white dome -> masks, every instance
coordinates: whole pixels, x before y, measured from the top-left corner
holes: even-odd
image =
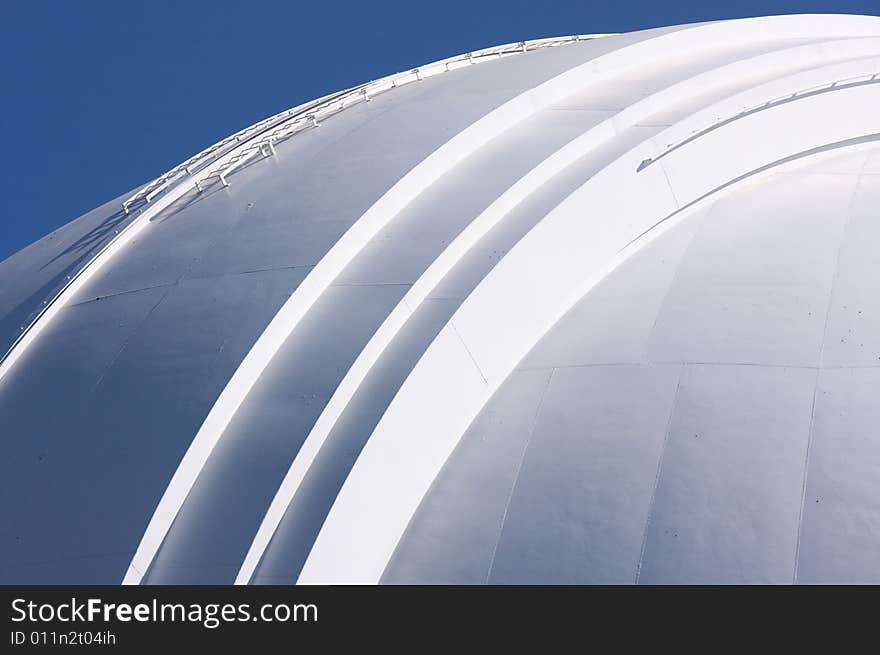
[[[0,264],[0,431],[7,439],[1,471],[4,513],[0,583],[880,583],[880,111],[880,18],[806,15],[735,20],[604,36],[564,37],[491,48],[402,73],[286,111],[224,140],[137,191],[89,212]]]

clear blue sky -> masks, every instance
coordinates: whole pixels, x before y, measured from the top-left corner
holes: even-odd
[[[320,95],[419,64],[490,45],[560,34],[627,31],[662,25],[765,14],[838,12],[880,15],[880,0],[633,0],[625,3],[606,0],[437,0],[433,2],[372,0],[0,0],[0,120],[5,144],[0,179],[0,259],[98,205],[159,174],[211,143],[261,118]]]

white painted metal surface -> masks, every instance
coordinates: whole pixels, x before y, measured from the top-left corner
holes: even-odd
[[[753,78],[757,69],[767,73],[775,64],[790,69],[793,62],[828,60],[834,48],[840,48],[844,58],[876,54],[880,42],[873,39],[857,39],[820,45],[813,44],[763,55],[701,74],[649,96],[597,125],[567,144],[514,184],[471,223],[441,254],[411,288],[364,348],[320,416],[290,469],[264,520],[237,579],[240,584],[250,580],[286,508],[293,498],[317,452],[368,372],[419,304],[428,296],[468,251],[514,208],[548,181],[595,149],[648,117],[677,103],[681,104],[712,87],[735,84],[739,74]]]
[[[13,442],[3,478],[3,498],[21,489],[4,528],[0,579],[7,582],[241,583],[515,582],[855,582],[880,580],[874,400],[877,361],[875,212],[880,186],[880,19],[854,16],[785,16],[721,22],[620,35],[547,39],[471,53],[363,85],[273,116],[216,144],[121,200],[123,210],[104,209],[0,264],[0,328],[21,322],[21,333],[0,364],[0,431],[30,436]],[[40,409],[45,393],[56,399],[52,416]]]
[[[621,260],[621,253],[670,217],[724,187],[769,165],[824,147],[880,134],[876,107],[880,99],[880,88],[867,86],[812,96],[729,123],[730,133],[715,131],[664,158],[662,169],[638,168],[657,146],[634,151],[598,175],[550,215],[499,264],[465,302],[416,367],[375,430],[331,510],[299,580],[303,582],[378,582],[417,506],[469,423],[539,337]],[[660,136],[663,142],[675,143],[672,134],[694,132],[704,116],[698,116]],[[586,207],[593,216],[615,215],[617,224],[596,228],[582,218]],[[747,133],[767,135],[746,152],[740,147]],[[821,116],[847,115],[847,122],[822,122]],[[804,82],[786,79],[794,94]],[[388,469],[406,469],[406,475],[389,476]],[[730,100],[730,106],[742,106],[743,97]],[[618,189],[630,188],[633,193],[621,198]],[[725,114],[717,105],[707,113]],[[863,73],[873,75],[873,61]],[[418,442],[411,435],[422,433]]]

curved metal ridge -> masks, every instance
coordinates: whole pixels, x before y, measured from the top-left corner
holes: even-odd
[[[719,38],[729,39],[733,45],[753,39],[752,30],[739,31],[737,22],[697,29],[692,28],[631,44],[579,65],[544,82],[493,110],[455,136],[411,170],[365,212],[361,217],[328,251],[277,313],[228,382],[197,433],[155,510],[122,584],[139,584],[150,567],[154,556],[217,443],[243,401],[284,341],[339,273],[377,232],[386,225],[415,197],[478,147],[538,110],[590,83],[623,70],[629,70],[664,46],[681,41],[693,51],[695,47],[714,48]],[[770,38],[792,38],[790,30],[770,30]],[[810,25],[795,33],[810,36],[815,28]],[[844,20],[840,35],[851,36],[851,31]],[[827,28],[823,26],[821,38],[830,38]],[[779,18],[782,25],[792,20]],[[419,80],[419,73],[415,71],[411,74]]]
[[[846,140],[793,155],[761,167],[752,173],[741,177],[717,188],[703,197],[676,210],[617,251],[611,261],[589,277],[585,285],[585,295],[610,274],[660,236],[666,233],[702,207],[717,194],[733,190],[738,183],[753,179],[757,175],[771,174],[776,167],[793,162],[806,157],[826,155],[834,150],[860,146],[865,143],[880,141],[880,134],[873,134],[862,137]],[[296,582],[297,585],[335,585],[339,584],[356,585],[373,585],[382,584],[381,580],[388,562],[384,562],[376,578],[367,580],[353,575],[350,569],[340,575],[345,577],[345,582],[340,582],[325,570],[318,568],[327,562],[320,562],[316,565],[314,560],[327,557],[326,544],[320,544],[321,552],[315,556],[318,545],[317,539]],[[480,402],[481,409],[494,392],[485,391],[482,395]],[[242,576],[234,584],[241,585],[251,583]],[[344,557],[349,553],[340,554],[338,550],[334,555]],[[326,529],[326,523],[319,535],[319,540]],[[350,474],[345,484],[349,484]],[[445,333],[441,332],[438,340]],[[399,541],[395,541],[395,547]]]
[[[397,73],[335,93],[287,110],[258,122],[226,138],[195,155],[144,186],[122,203],[124,212],[128,214],[134,204],[151,202],[153,198],[177,183],[185,182],[186,177],[216,162],[218,158],[241,143],[259,139],[258,143],[252,144],[239,154],[240,158],[225,168],[207,175],[209,179],[215,177],[225,185],[225,175],[276,142],[289,137],[302,129],[318,125],[318,119],[331,115],[353,104],[370,100],[373,96],[391,89],[466,65],[478,63],[514,54],[608,36],[608,34],[593,34],[546,38],[496,46],[455,56],[403,72]]]
[[[713,151],[713,166],[696,179],[682,175],[706,163],[705,153],[684,149],[673,169],[663,165],[621,202],[620,189],[631,184],[641,145],[611,164],[555,208],[492,269],[443,327],[411,372],[380,419],[341,488],[300,573],[298,583],[377,584],[414,511],[467,427],[524,355],[566,311],[620,261],[627,243],[647,228],[703,194],[762,170],[770,162],[876,134],[877,117],[870,109],[876,97],[876,86],[849,90],[852,113],[845,122],[822,121],[821,116],[840,111],[847,103],[841,94],[825,94],[766,117],[757,134],[772,134],[783,128],[786,136],[771,140],[766,148],[742,149],[735,137],[716,143],[728,151]],[[582,215],[585,204],[597,215],[613,207],[615,228],[596,241],[581,237],[589,229]],[[779,80],[747,90],[740,97],[755,96],[788,82]],[[688,123],[699,124],[699,113],[667,129],[686,131]],[[406,462],[407,476],[387,475],[401,462]],[[741,152],[744,156],[735,161],[725,152]],[[578,243],[578,248],[559,247],[560,243]],[[584,261],[593,261],[592,270],[584,268]],[[802,129],[805,124],[816,125],[813,131]],[[724,101],[733,105],[736,95]]]
[[[369,371],[415,310],[439,282],[482,237],[521,202],[548,180],[617,134],[613,126],[631,126],[665,106],[680,102],[688,93],[697,94],[712,78],[751,74],[755,66],[768,67],[783,54],[806,56],[808,52],[817,48],[817,44],[807,44],[790,49],[766,53],[698,74],[643,98],[619,113],[592,127],[556,151],[511,186],[469,224],[437,258],[414,284],[365,346],[334,393],[298,452],[267,511],[236,577],[236,585],[249,583],[285,511],[295,495],[314,458]],[[841,43],[852,46],[849,41],[825,43]]]
[[[13,352],[32,334],[32,330],[50,310],[57,310],[56,303],[72,286],[81,281],[82,274],[96,262],[132,238],[131,228],[138,226],[133,232],[139,231],[143,226],[147,209],[152,208],[151,216],[161,211],[191,188],[201,192],[208,186],[204,183],[215,179],[228,187],[225,176],[258,154],[274,154],[274,144],[290,137],[303,129],[317,126],[321,120],[359,102],[368,102],[373,96],[409,83],[462,67],[524,52],[604,37],[611,34],[593,34],[546,38],[496,46],[455,56],[403,72],[394,74],[313,100],[262,120],[222,140],[198,153],[142,187],[121,204],[126,215],[139,208],[146,211],[123,228],[77,271],[73,273],[54,296],[43,302],[43,307],[23,329],[0,359],[0,380],[11,366]],[[157,197],[166,201],[160,205],[152,203]]]
[[[385,225],[429,185],[479,147],[556,99],[573,93],[572,86],[595,78],[595,63],[588,62],[579,64],[515,95],[468,125],[411,169],[366,210],[361,216],[334,244],[297,287],[262,333],[229,380],[197,432],[155,509],[122,583],[139,584],[211,452],[239,407],[282,343],[345,265]],[[473,55],[456,58],[458,64],[441,62],[427,69],[413,70],[402,78],[392,76],[384,81],[388,89],[435,74],[470,65]],[[514,50],[494,52],[489,56],[500,57],[528,51],[530,46],[526,42]],[[585,37],[569,37],[544,43],[549,47],[580,41]]]
[[[3,476],[17,501],[7,512],[12,539],[0,557],[0,582],[116,584],[704,584],[880,582],[880,512],[869,515],[880,489],[870,478],[880,386],[880,273],[872,276],[880,223],[880,16],[794,15],[669,25],[605,38],[565,37],[497,46],[426,64],[414,60],[314,91],[284,85],[294,96],[183,153],[108,203],[0,264],[5,337],[0,348],[0,432],[26,436],[10,441]]]

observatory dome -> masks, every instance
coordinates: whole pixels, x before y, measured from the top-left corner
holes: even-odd
[[[880,583],[880,19],[872,17],[795,15],[686,25],[614,35],[582,35],[521,42],[468,53],[348,89],[277,114],[215,144],[155,180],[84,215],[0,263],[0,480],[3,510],[0,583]]]

